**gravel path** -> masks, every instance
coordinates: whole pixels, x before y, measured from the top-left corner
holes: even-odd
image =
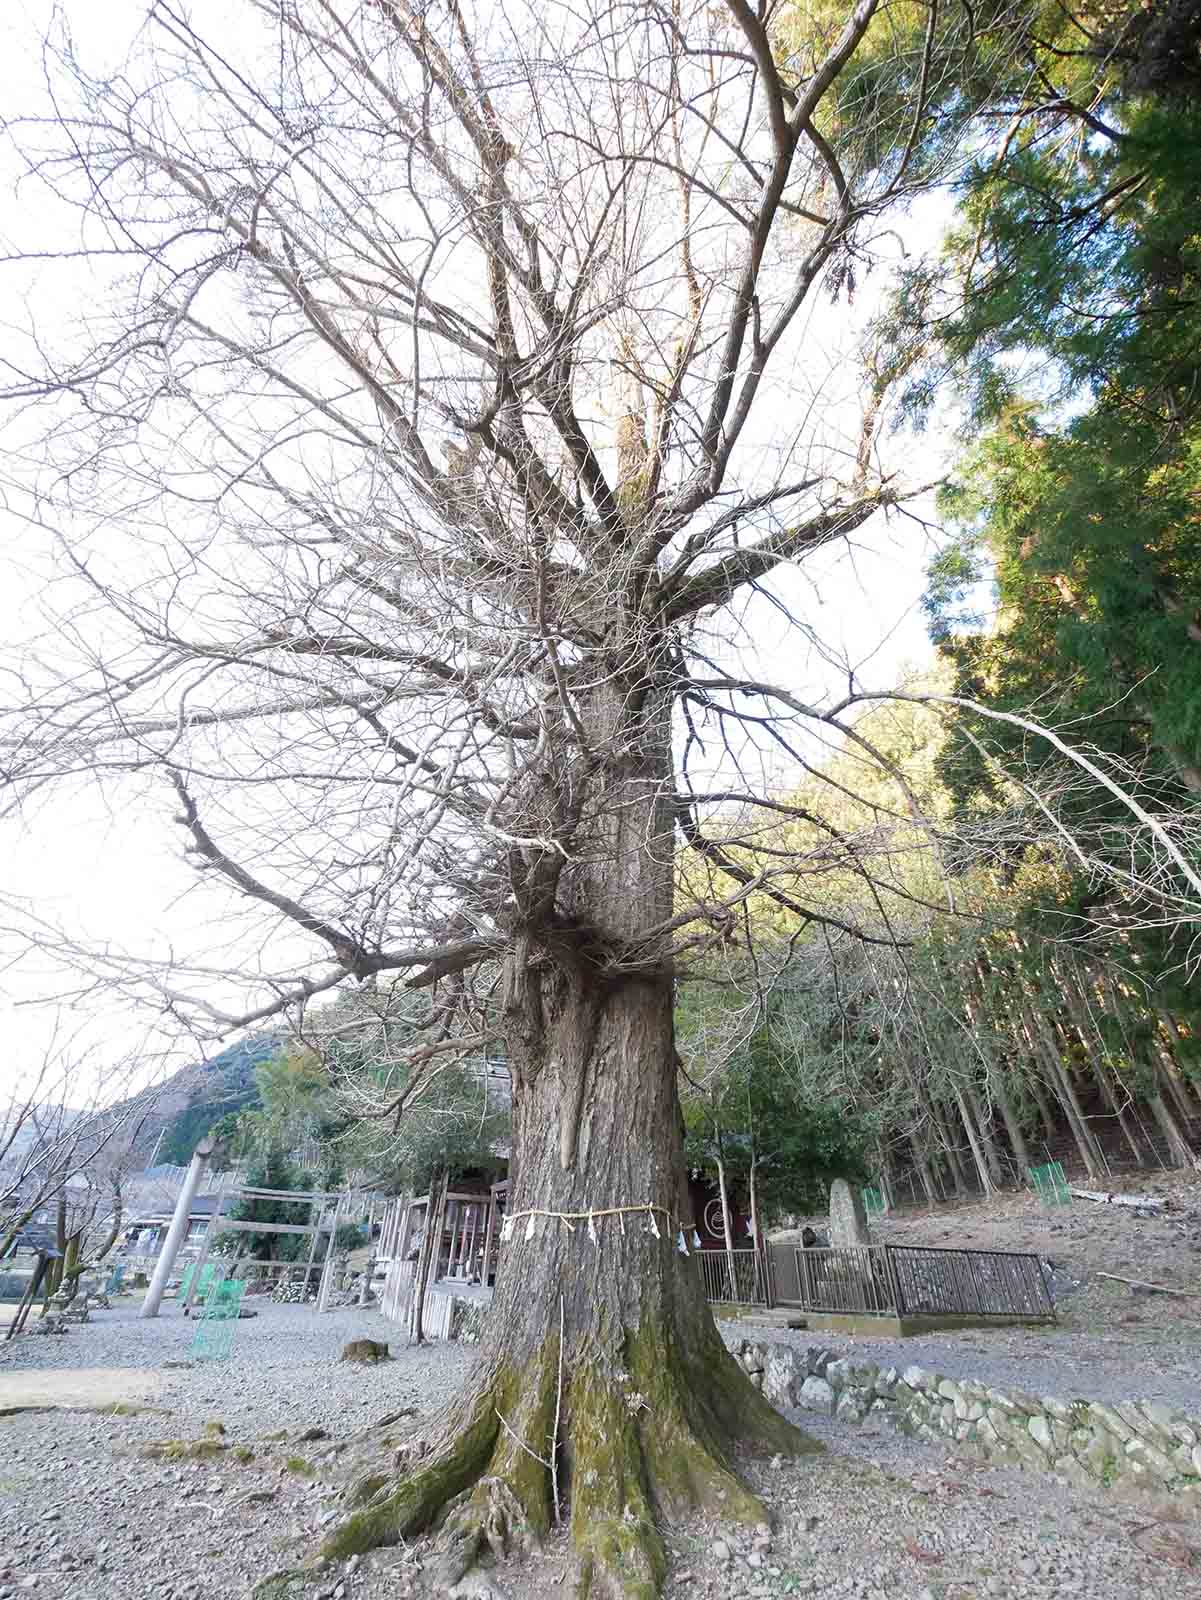
[[[325,1528],[344,1514],[341,1492],[361,1466],[350,1438],[405,1407],[416,1407],[418,1428],[463,1381],[474,1353],[448,1344],[410,1352],[374,1312],[341,1311],[320,1318],[305,1308],[267,1305],[239,1327],[228,1363],[168,1368],[186,1358],[192,1327],[171,1308],[157,1321],[141,1322],[132,1310],[112,1310],[60,1339],[24,1338],[0,1350],[0,1377],[78,1389],[95,1368],[153,1375],[161,1385],[153,1403],[170,1411],[115,1416],[68,1408],[0,1417],[0,1600],[20,1600],[25,1593],[63,1600],[242,1600],[254,1582],[312,1551]],[[773,1532],[757,1546],[698,1517],[672,1530],[668,1600],[775,1600],[802,1594],[829,1600],[1044,1600],[1063,1595],[1100,1600],[1180,1600],[1201,1573],[1201,1528],[1157,1520],[1154,1506],[1135,1511],[1109,1496],[1065,1488],[1049,1478],[956,1461],[945,1446],[910,1441],[886,1426],[847,1427],[805,1414],[795,1420],[828,1441],[825,1455],[795,1463],[746,1463],[772,1514]],[[433,1600],[425,1541],[365,1557],[312,1583],[307,1600]],[[562,1539],[552,1539],[542,1553],[500,1573],[496,1591],[508,1600],[569,1600],[569,1554]],[[355,1336],[392,1339],[396,1359],[373,1369],[338,1362],[341,1345]],[[218,1420],[227,1432],[210,1436],[212,1459],[146,1459],[146,1448],[159,1440],[202,1440]],[[304,1438],[315,1426],[330,1437]]]
[[[170,1306],[156,1319],[140,1320],[136,1307],[117,1306],[59,1338],[26,1337],[0,1348],[0,1383],[8,1390],[24,1370],[44,1390],[43,1374],[77,1368],[130,1369],[159,1378],[153,1403],[170,1411],[182,1428],[219,1419],[247,1434],[316,1425],[341,1438],[366,1425],[374,1415],[414,1404],[422,1412],[436,1408],[457,1390],[474,1352],[453,1344],[406,1349],[393,1328],[372,1311],[338,1310],[319,1316],[308,1308],[264,1302],[255,1306],[258,1316],[239,1322],[230,1359],[223,1362],[190,1364],[188,1353],[195,1325]],[[336,1359],[344,1343],[361,1337],[391,1342],[396,1360],[373,1367],[340,1364]]]

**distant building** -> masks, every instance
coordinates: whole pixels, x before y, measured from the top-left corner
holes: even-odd
[[[122,1228],[122,1244],[119,1248],[126,1253],[141,1255],[156,1255],[164,1241],[174,1213],[174,1201],[168,1201],[160,1206],[151,1202],[133,1210]],[[200,1194],[195,1197],[189,1212],[188,1227],[180,1249],[185,1251],[201,1246],[221,1197],[217,1194]]]

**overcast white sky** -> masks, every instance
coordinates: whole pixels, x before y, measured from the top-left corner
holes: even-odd
[[[124,797],[115,813],[96,788],[79,786],[30,806],[26,819],[0,822],[0,886],[6,898],[20,900],[45,924],[69,930],[82,939],[160,956],[222,941],[223,925],[194,894],[195,876],[183,860],[178,829],[169,823],[174,800],[148,785]],[[768,605],[754,601],[744,620],[762,662],[798,693],[819,697],[845,686],[845,663],[853,664],[864,683],[884,687],[931,655],[917,606],[931,547],[914,521],[899,517],[862,529],[851,552],[837,546],[780,581],[821,629],[822,649],[808,643]],[[96,1052],[90,1071],[100,1075],[131,1054],[142,1056],[148,1076],[162,1068],[147,1020],[100,996],[79,996],[54,1004],[72,982],[42,957],[19,951],[20,963],[0,967],[0,1092],[40,1055],[53,1035],[73,1032]],[[43,631],[44,566],[21,520],[0,507],[0,631],[9,643]],[[11,0],[0,24],[0,100],[7,114],[44,97],[36,34],[48,8],[42,0]],[[145,7],[137,0],[68,0],[66,8],[84,58],[99,50],[114,66]],[[60,240],[66,222],[32,189],[16,195],[7,152],[0,164],[0,241]],[[847,309],[825,301],[815,308],[814,347],[829,344],[846,329]],[[916,476],[932,476],[944,441],[937,434],[912,452],[907,466]],[[933,203],[909,232],[918,247],[929,244],[946,209]],[[0,312],[0,348],[23,326],[23,305],[10,296]],[[878,285],[869,282],[851,316],[862,318]],[[789,404],[787,374],[777,374],[775,403]],[[87,275],[80,271],[73,292],[87,299]],[[203,13],[208,18],[225,0],[207,0]],[[0,940],[0,954],[14,955],[13,942]],[[176,1062],[195,1053],[177,1046]]]

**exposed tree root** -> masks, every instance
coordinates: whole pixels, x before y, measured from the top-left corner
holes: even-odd
[[[437,1572],[438,1579],[448,1589],[453,1587],[482,1559],[490,1555],[498,1564],[510,1555],[525,1553],[536,1541],[522,1502],[505,1481],[498,1477],[489,1476],[481,1479],[463,1503],[456,1507],[447,1518],[441,1538],[442,1547]]]
[[[770,1407],[745,1379],[715,1338],[697,1356],[666,1348],[661,1327],[654,1338],[629,1340],[624,1371],[598,1358],[578,1357],[559,1392],[557,1340],[549,1339],[536,1361],[522,1368],[494,1366],[485,1384],[458,1414],[442,1445],[412,1463],[400,1480],[376,1474],[361,1478],[347,1496],[361,1507],[325,1540],[316,1567],[441,1526],[437,1581],[447,1591],[474,1582],[479,1569],[524,1553],[539,1543],[557,1516],[551,1485],[561,1481],[570,1496],[570,1538],[577,1560],[576,1600],[655,1600],[664,1579],[667,1557],[659,1523],[701,1508],[720,1520],[754,1526],[767,1524],[766,1508],[738,1477],[728,1457],[732,1441],[795,1455],[817,1448]],[[561,1437],[552,1438],[557,1414]]]
[[[444,1525],[439,1576],[447,1588],[454,1585],[488,1552],[498,1562],[510,1554],[525,1552],[547,1532],[551,1520],[550,1487],[551,1477],[550,1458],[557,1445],[552,1436],[556,1397],[550,1351],[545,1351],[535,1372],[527,1376],[518,1405],[507,1412],[503,1402],[511,1398],[517,1375],[493,1387],[497,1433],[487,1471],[461,1503],[451,1509]]]

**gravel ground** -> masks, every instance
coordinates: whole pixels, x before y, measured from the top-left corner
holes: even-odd
[[[305,1309],[280,1306],[252,1333],[253,1323],[239,1328],[246,1341],[230,1362],[186,1373],[172,1371],[163,1402],[178,1415],[220,1417],[243,1432],[274,1431],[282,1428],[320,1426],[339,1439],[362,1428],[377,1417],[410,1405],[423,1415],[438,1409],[458,1390],[476,1352],[450,1343],[411,1349],[396,1339],[396,1331],[371,1312],[332,1312],[320,1317]],[[342,1364],[336,1359],[346,1341],[367,1337],[392,1343],[396,1360],[371,1367]]]
[[[667,1591],[672,1599],[771,1600],[783,1595],[812,1595],[831,1600],[1055,1600],[1064,1595],[1090,1600],[1138,1600],[1195,1593],[1201,1584],[1201,1526],[1158,1520],[1153,1507],[1136,1512],[1109,1496],[1081,1494],[1046,1478],[957,1459],[943,1447],[917,1444],[886,1428],[849,1429],[802,1414],[793,1419],[828,1442],[827,1454],[793,1467],[753,1466],[749,1475],[772,1511],[771,1545],[756,1552],[753,1539],[721,1537],[720,1544],[735,1546],[730,1561],[714,1560],[716,1530],[694,1530]]]
[[[473,1353],[448,1344],[410,1352],[375,1314],[344,1310],[320,1318],[304,1308],[267,1305],[238,1327],[233,1357],[213,1366],[165,1367],[186,1358],[192,1328],[171,1308],[157,1321],[140,1322],[134,1310],[114,1309],[60,1339],[22,1338],[0,1352],[0,1375],[46,1378],[69,1369],[77,1386],[92,1367],[158,1373],[157,1411],[114,1416],[80,1410],[32,1411],[0,1418],[0,1600],[15,1600],[30,1591],[53,1600],[242,1600],[254,1582],[312,1550],[325,1527],[342,1516],[341,1491],[361,1467],[354,1438],[389,1414],[415,1406],[418,1429],[465,1378]],[[854,1428],[799,1414],[799,1425],[827,1441],[825,1454],[796,1463],[746,1463],[771,1513],[773,1530],[758,1546],[698,1517],[672,1530],[669,1600],[765,1600],[807,1594],[840,1600],[978,1600],[1077,1595],[1086,1600],[1177,1600],[1201,1587],[1201,1526],[1173,1523],[1174,1509],[1145,1503],[1136,1510],[1108,1495],[1073,1490],[1044,1477],[954,1459],[945,1446],[908,1440],[885,1425]],[[423,1542],[373,1555],[313,1583],[310,1600],[425,1600],[434,1593],[427,1572],[430,1548]],[[509,1600],[566,1600],[569,1561],[563,1541],[552,1539],[543,1553],[503,1570],[496,1589]],[[204,1439],[207,1423],[225,1424],[211,1459],[149,1460],[143,1452],[156,1441]],[[341,1345],[354,1337],[393,1338],[396,1360],[373,1369],[338,1363]],[[315,1426],[329,1438],[303,1438]]]
[[[164,1365],[187,1360],[195,1325],[168,1304],[158,1318],[141,1320],[136,1307],[119,1304],[60,1337],[27,1337],[0,1347],[0,1379],[19,1372],[69,1367],[156,1370],[162,1378],[154,1403],[169,1410],[181,1425],[220,1419],[246,1433],[318,1425],[341,1437],[365,1425],[376,1414],[415,1404],[422,1412],[436,1408],[458,1388],[473,1353],[454,1344],[405,1349],[393,1329],[372,1311],[338,1310],[319,1316],[308,1308],[263,1302],[253,1305],[259,1315],[239,1322],[230,1360],[182,1369]],[[344,1366],[335,1360],[345,1342],[359,1338],[381,1339],[392,1344],[396,1360],[374,1367]]]

